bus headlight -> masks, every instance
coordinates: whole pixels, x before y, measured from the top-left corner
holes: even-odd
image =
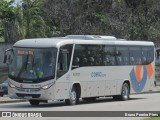
[[[15,88],[16,86],[9,82],[8,84],[11,88]]]
[[[54,82],[52,83],[41,87],[41,89],[45,89],[44,90],[48,89],[56,83]]]
[[[49,85],[44,85],[46,86],[41,87],[43,90],[44,88],[44,90],[49,88]]]

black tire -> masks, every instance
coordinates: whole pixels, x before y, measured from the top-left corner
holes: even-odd
[[[130,94],[130,89],[128,84],[126,83],[124,83],[122,87],[121,95],[120,96],[120,100],[124,101],[129,100]]]
[[[39,105],[40,101],[38,100],[29,100],[29,103],[34,106],[35,106]]]
[[[0,97],[3,97],[4,95],[4,93],[0,93]]]
[[[114,102],[115,101],[119,101],[120,100],[120,96],[118,95],[114,96],[113,97]]]
[[[81,98],[85,101],[95,101],[96,99],[96,97],[89,97],[85,98]]]
[[[112,96],[114,97],[112,98],[116,101],[120,101],[118,100],[123,101],[129,100],[130,96],[130,89],[128,84],[126,83],[125,82],[122,86],[122,88],[121,95]]]
[[[70,95],[70,99],[66,99],[65,102],[67,105],[75,105],[79,103],[79,99],[78,92],[74,86],[73,85]]]

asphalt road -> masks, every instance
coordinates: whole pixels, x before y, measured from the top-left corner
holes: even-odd
[[[160,111],[160,93],[154,93],[150,94],[141,94],[131,95],[131,99],[128,101],[113,101],[112,98],[103,98],[99,99],[94,102],[87,102],[81,101],[80,104],[73,106],[66,106],[64,102],[56,102],[42,103],[38,106],[32,106],[27,102],[14,103],[0,104],[0,111]],[[109,119],[111,120],[113,119],[118,120],[122,119],[123,120],[133,120],[144,119],[142,118],[137,117],[125,118],[118,118],[114,117],[110,118],[101,118],[103,117],[98,118],[94,117],[95,118],[86,118],[82,117],[84,118],[76,118],[76,120],[86,119],[89,120],[98,120],[96,119],[103,120]],[[49,120],[71,120],[75,120],[75,118],[55,117],[57,118],[44,118],[42,119]]]

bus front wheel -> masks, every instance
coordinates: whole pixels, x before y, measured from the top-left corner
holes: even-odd
[[[35,106],[39,105],[40,101],[38,100],[29,100],[29,102],[30,104]]]
[[[65,100],[65,103],[68,105],[76,105],[79,101],[78,92],[74,86],[73,86],[71,91],[70,94],[70,98]]]

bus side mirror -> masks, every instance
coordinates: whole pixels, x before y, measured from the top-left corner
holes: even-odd
[[[6,63],[8,64],[10,60],[11,56],[11,54],[7,54],[9,51],[10,53],[14,51],[13,50],[11,47],[11,49],[7,49],[4,54],[4,58],[3,63],[7,64]]]
[[[157,49],[156,52],[156,57],[159,61],[160,57],[160,49]]]
[[[4,63],[8,62],[7,61],[7,55],[5,53],[4,58],[3,64]]]

